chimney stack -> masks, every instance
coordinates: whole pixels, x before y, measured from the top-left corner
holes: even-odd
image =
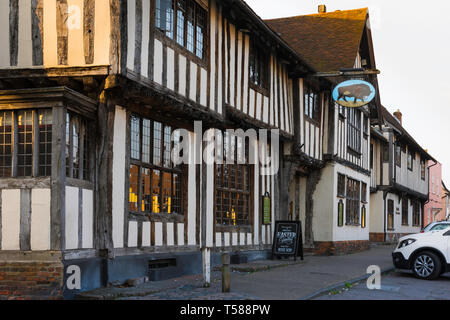
[[[318,8],[318,12],[321,13],[326,13],[327,11],[326,9],[326,5],[319,5]]]
[[[402,126],[402,114],[399,109],[397,111],[392,114],[397,118],[397,119]]]

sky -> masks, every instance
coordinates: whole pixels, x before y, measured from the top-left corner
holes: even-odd
[[[369,11],[377,67],[381,72],[379,79],[381,102],[392,113],[398,109],[403,113],[403,125],[413,138],[437,160],[443,164],[443,181],[450,189],[450,48],[450,20],[447,15],[450,10],[450,1],[446,0],[419,1],[415,0],[332,0],[328,1],[322,0],[246,0],[249,6],[263,19],[276,18],[316,13],[320,4],[326,4],[328,12],[338,10],[344,10],[368,7]]]

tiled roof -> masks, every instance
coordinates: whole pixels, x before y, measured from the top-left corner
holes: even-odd
[[[333,12],[299,16],[278,19],[266,20],[264,21],[287,42],[307,63],[320,72],[338,71],[344,68],[353,68],[360,45],[365,25],[368,12],[367,8]]]

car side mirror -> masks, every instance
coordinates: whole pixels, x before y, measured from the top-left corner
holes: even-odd
[[[450,231],[446,231],[448,232],[444,233],[444,236],[450,236]]]

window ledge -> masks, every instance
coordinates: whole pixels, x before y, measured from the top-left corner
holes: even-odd
[[[362,225],[360,224],[354,224],[346,223],[345,225],[349,227],[359,227]]]
[[[130,212],[129,215],[134,218],[141,220],[149,221],[154,222],[163,222],[184,223],[185,219],[184,215],[178,214],[172,213],[174,214],[162,213],[144,213]]]
[[[245,227],[244,225],[240,226],[236,226],[226,225],[216,224],[215,232],[245,232],[249,233],[253,232],[253,228],[252,227],[247,225]]]

